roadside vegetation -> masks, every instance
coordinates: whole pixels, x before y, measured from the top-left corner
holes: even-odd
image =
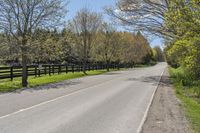
[[[200,93],[200,80],[194,80],[188,75],[187,74],[184,69],[180,67],[181,68],[170,68],[170,72],[171,78],[173,82],[175,90],[177,97],[181,100],[188,119],[191,124],[191,126],[193,130],[195,133],[199,133],[200,131]]]
[[[51,83],[55,83],[60,82],[66,80],[77,78],[83,77],[85,76],[89,76],[102,74],[108,72],[105,70],[96,70],[92,71],[87,71],[87,75],[83,74],[82,72],[68,73],[57,74],[49,76],[50,75],[44,75],[40,77],[38,77],[30,76],[28,80],[29,82],[29,86],[27,87],[34,87],[44,85]],[[4,80],[0,80],[0,92],[9,92],[14,91],[18,89],[22,88],[21,79],[22,78],[16,78],[12,81],[11,81],[8,79]]]
[[[166,57],[169,65],[171,65],[170,71],[171,77],[175,87],[177,96],[182,102],[184,106],[185,112],[186,110],[186,115],[190,122],[195,133],[200,133],[200,57],[200,17],[200,8],[199,1],[197,0],[186,1],[182,0],[178,1],[174,0],[176,1],[171,2],[170,8],[166,14],[166,25],[169,30],[173,31],[173,38],[165,44],[168,46],[165,49]]]

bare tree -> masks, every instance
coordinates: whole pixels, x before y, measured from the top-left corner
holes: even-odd
[[[60,21],[65,12],[63,11],[65,4],[64,5],[64,0],[1,0],[0,3],[0,27],[1,31],[3,31],[7,33],[15,39],[17,43],[17,46],[20,47],[21,53],[23,71],[22,82],[22,86],[25,87],[28,85],[27,78],[27,68],[28,56],[28,52],[31,42],[32,35],[35,29],[39,27],[48,27],[55,26],[55,24],[59,24]]]
[[[152,33],[155,35],[163,37],[172,37],[171,32],[169,32],[169,29],[167,29],[164,22],[165,18],[165,14],[169,7],[169,0],[119,0],[115,7],[112,7],[106,8],[107,13],[112,16],[118,19],[122,25],[127,26],[131,30],[148,32]]]
[[[99,29],[100,26],[102,22],[102,18],[100,14],[93,12],[92,12],[86,8],[80,10],[75,17],[70,23],[69,21],[69,27],[71,30],[71,31],[75,33],[76,37],[78,37],[77,41],[79,49],[79,55],[82,61],[83,65],[83,71],[85,75],[86,73],[86,64],[89,59],[90,54],[92,46],[92,43],[94,39],[95,35]]]
[[[118,53],[119,49],[119,40],[120,36],[119,35],[116,31],[115,29],[111,24],[107,23],[103,23],[101,27],[101,32],[98,34],[96,46],[94,52],[95,50],[95,55],[100,58],[101,61],[106,62],[107,67],[107,71],[109,71],[109,69],[111,61],[115,61],[115,57]]]

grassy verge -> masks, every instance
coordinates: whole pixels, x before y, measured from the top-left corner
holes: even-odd
[[[5,65],[0,65],[0,67],[8,67]]]
[[[88,76],[101,74],[106,73],[106,70],[100,70],[96,71],[88,71],[87,74],[89,75],[84,75],[82,72],[70,73],[67,74],[65,73],[59,75],[57,74],[51,76],[47,75],[46,76],[38,77],[30,76],[28,80],[29,83],[29,87],[34,87],[51,83],[54,83],[62,81],[71,79],[78,78],[85,76]],[[14,81],[10,81],[9,79],[7,80],[1,80],[0,83],[0,92],[9,92],[22,88],[21,83],[21,78],[15,78]]]
[[[176,90],[176,94],[178,98],[182,101],[186,114],[187,117],[190,123],[192,128],[195,133],[200,133],[200,95],[200,81],[195,81],[190,78],[189,77],[184,71],[184,69],[180,68],[176,69],[172,68],[170,68],[170,72],[171,78],[173,82],[174,86]]]

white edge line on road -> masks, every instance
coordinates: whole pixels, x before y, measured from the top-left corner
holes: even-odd
[[[105,81],[99,84],[94,85],[89,87],[83,88],[85,89],[80,89],[78,90],[65,95],[55,98],[51,100],[46,101],[32,106],[27,108],[21,109],[15,112],[13,112],[9,114],[2,116],[0,116],[0,120],[14,115],[19,113],[22,112],[35,108],[49,103],[53,102],[66,97],[73,95],[86,90],[94,87],[97,87],[106,83],[113,80],[120,79],[121,77],[120,75],[119,77]]]
[[[138,128],[136,133],[141,133],[143,126],[146,120],[151,106],[156,92],[159,86],[164,73],[166,69],[166,67],[162,73],[161,72],[160,78],[158,82],[157,86],[154,91],[152,95],[149,103],[147,107],[141,122],[140,123],[139,127]]]

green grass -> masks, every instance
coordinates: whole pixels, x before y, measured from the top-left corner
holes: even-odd
[[[78,78],[85,76],[98,75],[101,74],[106,73],[106,70],[100,70],[96,71],[89,71],[88,70],[87,75],[85,75],[81,72],[71,73],[63,73],[59,75],[57,74],[50,76],[49,75],[38,77],[30,76],[28,80],[29,84],[29,87],[34,87],[51,83],[54,83],[62,81],[71,79]],[[21,78],[16,78],[12,81],[8,80],[10,79],[2,80],[0,82],[0,92],[9,92],[22,88],[21,82]]]
[[[0,67],[7,67],[7,65],[0,64]]]
[[[199,98],[200,92],[200,82],[198,81],[192,80],[192,78],[190,78],[190,76],[185,73],[183,68],[173,69],[175,68],[170,68],[170,73],[173,84],[174,85],[177,97],[182,101],[184,109],[186,113],[186,115],[190,123],[192,128],[195,133],[200,133],[200,96]]]

